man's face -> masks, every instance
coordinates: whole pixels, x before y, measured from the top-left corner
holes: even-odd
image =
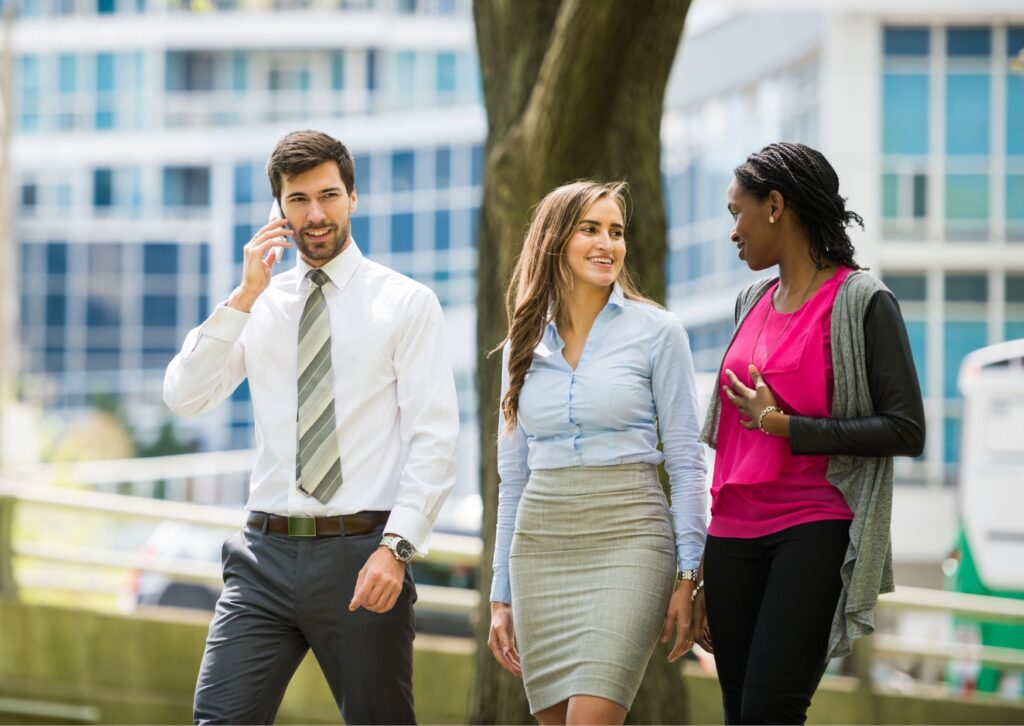
[[[281,197],[282,211],[292,229],[296,232],[294,241],[306,262],[314,267],[320,267],[343,251],[348,243],[350,235],[350,215],[356,209],[357,196],[354,190],[349,192],[340,176],[340,169],[335,161],[327,161],[305,172],[290,177],[282,176]]]

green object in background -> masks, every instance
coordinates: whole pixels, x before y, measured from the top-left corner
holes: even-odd
[[[988,666],[961,661],[950,663],[947,669],[947,680],[959,691],[999,692],[1006,696],[1024,697],[1024,674],[1011,672]],[[962,528],[957,537],[956,551],[958,555],[955,570],[951,566],[947,573],[946,589],[962,593],[1024,600],[1024,592],[989,589],[982,581],[965,533]],[[987,623],[974,618],[953,616],[954,631],[967,640],[983,645],[1024,650],[1024,626],[1001,623]]]

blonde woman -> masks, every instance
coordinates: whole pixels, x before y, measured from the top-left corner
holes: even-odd
[[[705,464],[699,436],[692,358],[680,321],[636,291],[625,272],[625,185],[579,181],[554,189],[538,204],[507,294],[509,328],[503,347],[498,463],[500,480],[489,646],[502,667],[523,678],[531,710],[540,724],[622,724],[659,638],[665,643],[676,632],[669,660],[675,660],[692,646],[691,597],[705,537]],[[670,476],[672,507],[666,501],[656,470],[663,461]],[[659,430],[664,453],[658,450]]]

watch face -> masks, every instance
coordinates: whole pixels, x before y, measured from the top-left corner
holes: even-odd
[[[395,551],[399,558],[405,561],[411,559],[414,553],[414,549],[408,541],[404,539],[399,539],[396,544]]]

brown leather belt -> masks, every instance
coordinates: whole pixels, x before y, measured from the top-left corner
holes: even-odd
[[[297,537],[309,537],[326,536],[330,537],[358,535],[369,533],[377,526],[385,524],[390,514],[390,511],[362,511],[354,514],[325,517],[292,517],[261,512],[250,512],[247,518],[248,526],[262,530],[266,527],[265,531]]]

